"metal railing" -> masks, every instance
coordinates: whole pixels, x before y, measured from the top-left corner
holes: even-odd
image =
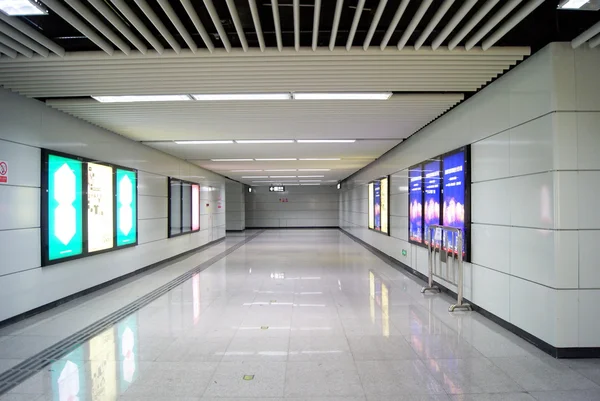
[[[463,301],[463,237],[462,230],[454,227],[437,225],[432,225],[428,227],[429,234],[428,253],[428,286],[422,288],[421,293],[429,291],[440,293],[441,289],[434,284],[433,277],[435,276],[452,284],[457,286],[457,303],[449,307],[449,311],[453,312],[457,309],[468,310],[472,310],[471,306]],[[443,253],[445,261],[445,267],[442,263],[442,257]],[[449,239],[453,241],[449,245]]]

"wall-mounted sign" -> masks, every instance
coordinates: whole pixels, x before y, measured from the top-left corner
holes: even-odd
[[[270,192],[285,192],[285,187],[282,185],[276,185],[278,186],[271,185],[269,189]]]
[[[8,163],[4,161],[0,161],[0,183],[7,183],[8,181]]]

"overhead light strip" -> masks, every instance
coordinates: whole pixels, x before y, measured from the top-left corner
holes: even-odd
[[[191,100],[202,101],[259,101],[282,100],[387,100],[392,96],[392,92],[363,92],[347,93],[343,92],[335,93],[291,93],[274,93],[220,94],[191,94],[163,95],[148,95],[90,96],[94,99],[102,103],[149,102],[174,101],[187,101]],[[2,0],[0,0],[0,5],[2,4]]]
[[[331,140],[327,139],[323,140],[324,139],[320,139],[318,140],[297,140],[298,143],[354,143],[357,141],[354,139],[349,139]]]
[[[338,93],[292,93],[294,100],[388,100],[392,96],[392,92],[377,92],[367,93],[363,92],[351,93],[345,93],[342,92]]]
[[[40,15],[45,15],[48,13],[39,2],[26,0],[0,0],[0,11],[1,11],[10,16],[17,16]]]
[[[231,140],[190,140],[188,141],[173,141],[177,144],[184,145],[203,145],[222,144],[231,144],[235,143]]]
[[[235,140],[236,143],[241,144],[284,144],[293,143],[296,141],[292,140]]]

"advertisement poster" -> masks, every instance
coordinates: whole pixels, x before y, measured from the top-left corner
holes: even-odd
[[[368,188],[368,228],[370,229],[374,229],[374,185],[373,183],[369,183]]]
[[[441,181],[440,161],[436,160],[425,165],[424,170],[424,232],[425,244],[429,244],[431,233],[429,227],[432,225],[440,225],[440,219]]]
[[[373,206],[374,214],[374,229],[380,232],[381,228],[381,185],[380,181],[375,181],[373,186],[374,190],[374,202]]]
[[[86,359],[84,353],[84,347],[82,345],[56,362],[52,363],[50,368],[52,385],[53,399],[55,401],[72,400],[85,401],[87,392],[86,385],[86,378],[85,369]]]
[[[115,362],[115,331],[113,327],[99,334],[90,340],[89,344],[90,362],[90,373],[91,377],[90,390],[92,401],[116,401],[118,396],[117,389]]]
[[[118,353],[117,357],[119,368],[118,380],[120,384],[119,387],[120,393],[124,393],[137,378],[139,374],[139,353],[137,315],[133,314],[117,324],[117,329]]]
[[[48,164],[47,219],[48,260],[51,261],[83,254],[83,230],[82,225],[83,215],[82,192],[82,162],[78,160],[54,155],[48,155]]]
[[[122,246],[137,243],[137,188],[136,173],[128,170],[118,169],[116,171],[117,208],[116,212],[117,224],[117,246]]]
[[[409,229],[409,236],[410,240],[420,243],[423,241],[423,229],[422,225],[423,207],[422,180],[422,171],[420,166],[409,171],[409,183],[410,187],[409,198],[409,214],[410,218]]]
[[[88,251],[93,252],[108,249],[113,247],[113,239],[114,235],[113,226],[113,171],[112,167],[88,162]]]
[[[443,214],[444,225],[455,227],[463,230],[463,253],[466,249],[465,232],[465,190],[466,186],[465,179],[465,152],[461,151],[444,157],[443,199],[444,215]],[[448,233],[448,245],[450,249],[457,253],[458,251],[455,237]]]
[[[388,183],[388,178],[382,178],[381,181],[381,187],[380,191],[381,193],[381,202],[380,200],[381,208],[381,232],[388,234],[389,232],[388,224],[389,220],[388,213],[388,200],[389,202],[388,193],[389,188]]]
[[[198,231],[200,228],[200,186],[196,184],[193,184],[192,187],[192,231]]]

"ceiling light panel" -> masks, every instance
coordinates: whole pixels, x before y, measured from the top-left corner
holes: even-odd
[[[191,140],[189,141],[173,141],[177,144],[182,145],[203,145],[222,144],[231,144],[234,142],[230,140],[211,140],[201,141]]]
[[[392,92],[375,92],[353,93],[294,93],[292,97],[296,100],[388,100],[392,96]]]
[[[341,160],[341,158],[301,158],[300,161],[337,161]]]
[[[565,1],[562,1],[558,8],[561,9],[579,9],[586,5],[590,2],[587,0],[569,0]]]
[[[275,93],[253,94],[193,94],[192,96],[195,100],[204,101],[242,101],[263,100],[261,101],[270,100],[289,100],[292,96],[288,93]]]
[[[296,169],[272,169],[268,170],[263,170],[266,172],[294,172],[299,171]]]
[[[270,176],[269,178],[277,179],[286,178],[296,178],[296,176]]]
[[[266,179],[270,177],[268,176],[243,176],[240,178],[245,179]],[[272,176],[271,178],[273,178]]]
[[[292,140],[236,140],[235,142],[239,144],[286,144],[293,143],[296,141]]]
[[[190,97],[187,95],[126,95],[124,96],[92,96],[92,98],[102,103],[123,103],[146,102],[161,102],[184,101],[191,101]]]
[[[261,172],[264,170],[231,170],[231,172],[238,173],[244,173],[257,172]]]
[[[324,178],[324,175],[306,175],[304,176],[298,176],[298,178]]]
[[[1,11],[10,16],[42,15],[46,15],[47,12],[40,3],[34,1],[24,0],[0,0],[0,11]]]
[[[323,180],[299,180],[299,182],[303,183],[314,182],[320,182]]]
[[[299,172],[324,172],[331,171],[331,169],[298,169]]]
[[[251,162],[255,160],[253,159],[211,159],[211,161],[216,162]]]
[[[295,161],[299,159],[293,158],[272,158],[258,159],[257,157],[256,161]]]
[[[327,139],[323,140],[297,140],[298,143],[354,143],[357,141],[354,139],[348,139],[330,140]]]

